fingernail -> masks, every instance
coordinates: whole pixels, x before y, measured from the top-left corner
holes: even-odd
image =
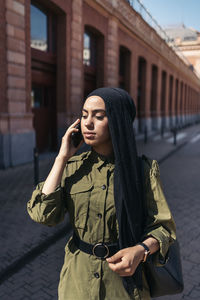
[[[109,262],[111,259],[110,258],[106,258],[107,261]]]

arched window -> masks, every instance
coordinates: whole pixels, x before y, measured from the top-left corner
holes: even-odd
[[[126,48],[122,46],[120,46],[119,53],[119,87],[120,87],[128,91],[129,93],[130,89],[130,74],[131,56],[131,52]]]
[[[174,76],[170,75],[169,84],[169,114],[170,120],[169,118],[170,126],[171,128],[173,125],[172,115],[172,111],[173,95],[173,77]]]
[[[143,57],[139,57],[138,64],[138,82],[137,101],[137,108],[138,124],[138,128],[140,132],[144,129],[142,125],[143,121],[142,119],[145,117],[145,107],[146,89],[146,61]]]
[[[95,68],[97,63],[96,58],[97,53],[96,44],[97,44],[96,37],[95,35],[88,32],[85,32],[84,35],[84,43],[83,58],[83,62],[85,66],[91,67]]]
[[[158,74],[158,69],[156,65],[152,65],[151,78],[151,116],[153,119],[156,115],[157,105],[157,90]]]
[[[161,115],[164,116],[165,116],[165,111],[166,95],[166,79],[167,75],[165,71],[162,71],[162,75],[161,88]]]
[[[166,87],[167,73],[164,71],[162,71],[161,86],[161,118],[162,116],[161,125],[161,131],[163,132],[164,129],[166,125],[166,118],[165,120],[166,112]]]
[[[57,144],[56,98],[56,24],[56,16],[50,11],[40,5],[39,1],[32,1],[31,4],[31,45],[31,74],[32,82],[31,101],[33,116],[33,124],[36,134],[36,144],[40,152],[47,150],[56,150]]]
[[[85,29],[83,43],[83,54],[84,76],[84,96],[87,96],[90,92],[98,87],[99,87],[103,86],[104,76],[104,37],[100,32],[93,28],[89,26],[85,26]]]
[[[46,14],[41,10],[37,7],[35,5],[31,4],[31,47],[42,51],[47,51],[48,47],[48,40],[47,19],[48,19]]]
[[[34,1],[32,1],[31,4],[31,11],[30,9],[31,15],[31,48],[46,52],[50,52],[55,53],[56,51],[56,20],[54,15],[44,9]]]

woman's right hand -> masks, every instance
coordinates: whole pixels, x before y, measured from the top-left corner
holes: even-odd
[[[69,158],[74,155],[75,152],[80,148],[83,143],[83,141],[82,140],[78,146],[79,147],[74,147],[71,141],[71,134],[74,132],[78,132],[78,129],[74,127],[79,124],[80,120],[81,119],[77,119],[67,130],[64,136],[63,135],[61,146],[58,154],[56,158],[53,166],[46,180],[42,189],[42,193],[46,194],[47,195],[55,191],[56,188],[61,182],[63,171]]]
[[[80,120],[81,119],[77,119],[67,130],[65,134],[62,138],[62,141],[60,149],[58,155],[58,157],[61,157],[67,161],[71,156],[73,156],[76,151],[80,148],[83,143],[83,141],[82,140],[78,146],[79,147],[74,147],[72,142],[71,141],[71,134],[74,132],[78,132],[78,129],[74,127],[79,124]]]

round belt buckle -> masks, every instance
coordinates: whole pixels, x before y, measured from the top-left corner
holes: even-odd
[[[93,255],[98,258],[101,259],[99,258],[103,259],[102,258],[104,259],[108,257],[109,255],[109,250],[108,246],[102,243],[98,243],[94,245],[92,251]],[[101,252],[103,254],[105,253],[105,255],[99,255],[98,256],[98,252]]]

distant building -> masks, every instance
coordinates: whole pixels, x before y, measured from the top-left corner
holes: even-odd
[[[137,117],[135,123],[135,133],[143,133],[145,128],[149,131],[160,132],[161,128],[169,129],[173,126],[180,126],[194,122],[199,119],[200,111],[200,80],[193,71],[169,46],[143,18],[133,5],[140,2],[121,0],[18,0],[0,1],[0,169],[32,161],[33,157],[33,149],[36,145],[40,152],[49,151],[58,149],[61,139],[68,126],[80,115],[81,109],[85,96],[94,89],[103,86],[111,86],[124,88],[132,95],[137,107]],[[195,38],[198,33],[192,32]],[[186,43],[194,43],[193,40]]]
[[[177,54],[179,54],[179,51],[187,58],[191,65],[190,67],[195,69],[195,70],[199,77],[200,77],[200,32],[192,28],[188,28],[183,25],[185,24],[179,24],[181,25],[174,26],[170,26],[166,28],[165,27],[165,31],[170,38],[169,43],[170,45],[173,44],[178,47],[177,48]]]

